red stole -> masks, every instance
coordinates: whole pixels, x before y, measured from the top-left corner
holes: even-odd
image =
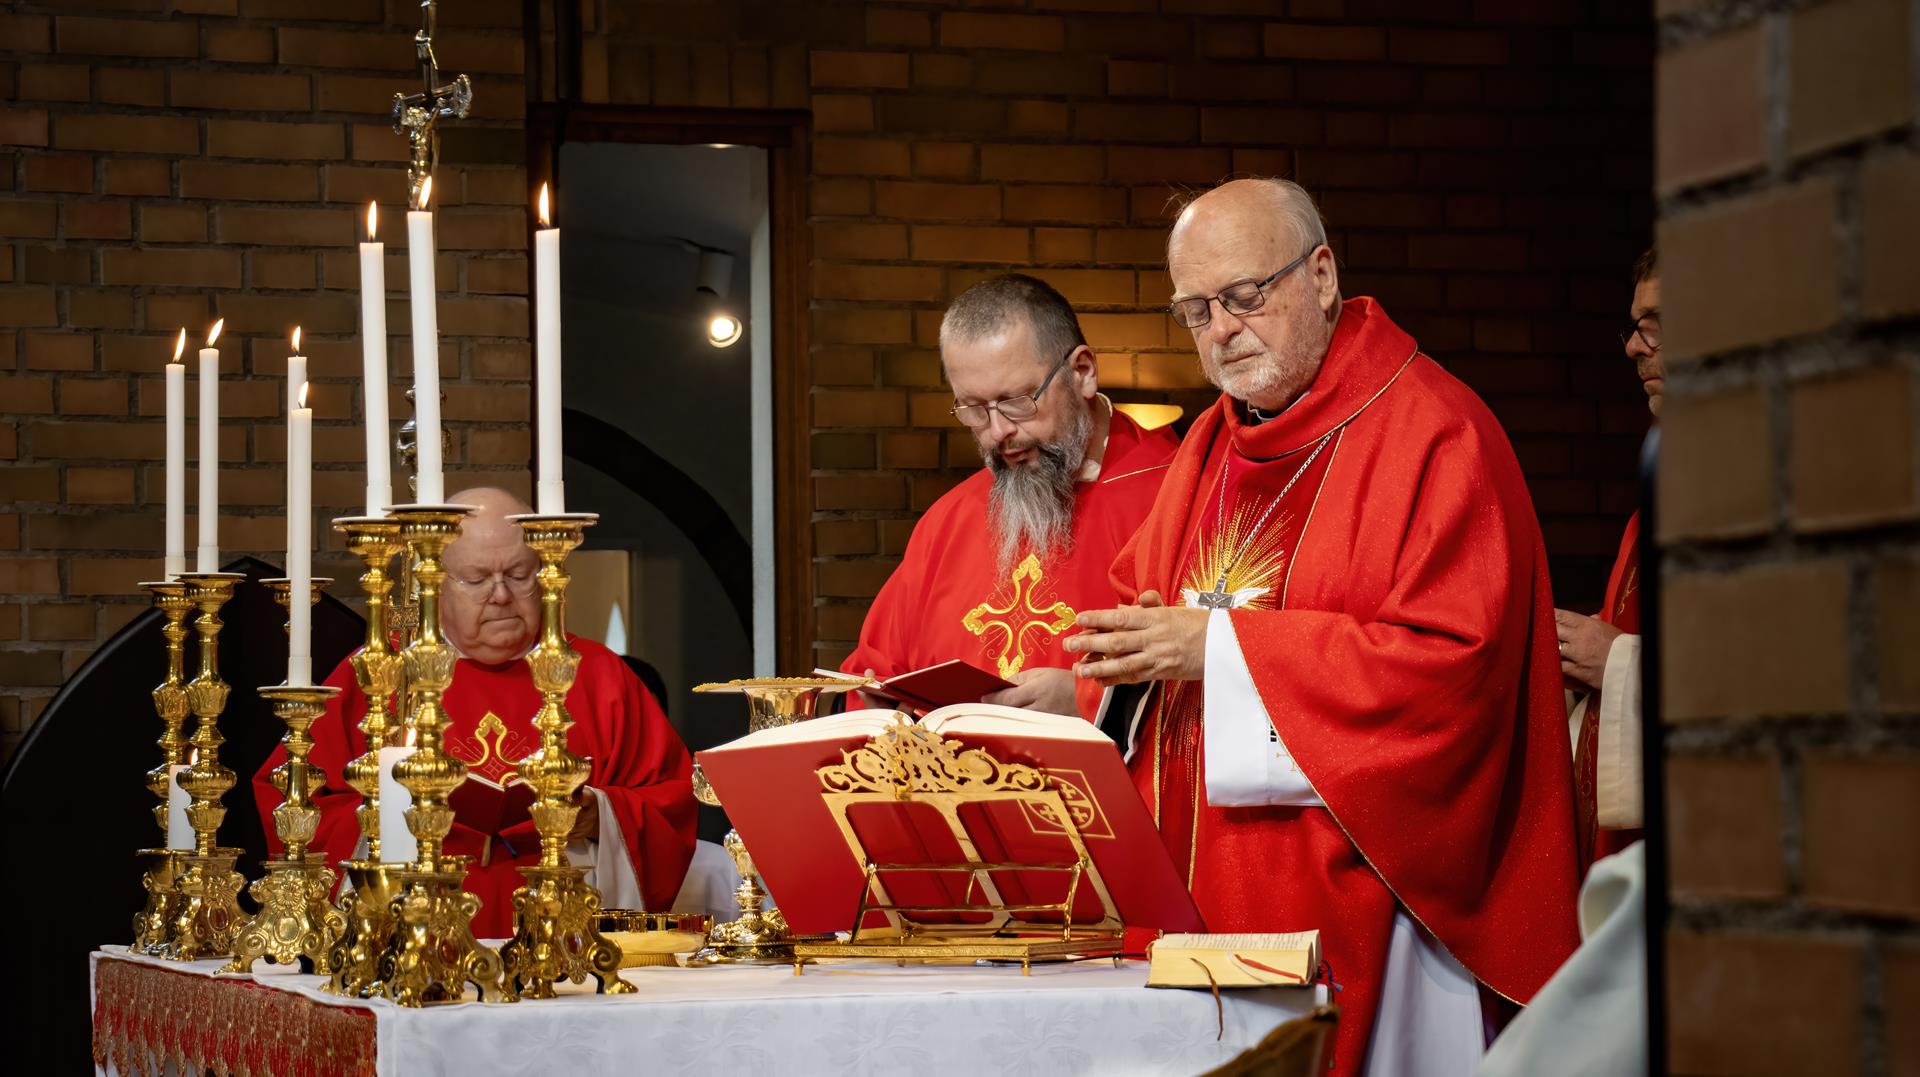
[[[1229,398],[1200,416],[1184,441],[1147,520],[1114,564],[1114,583],[1124,603],[1151,588],[1175,603],[1196,540],[1210,534],[1223,442],[1242,460],[1268,463],[1246,481],[1279,484],[1328,432],[1336,435],[1318,482],[1311,467],[1281,509],[1302,521],[1285,570],[1284,609],[1236,609],[1229,615],[1265,710],[1326,808],[1208,806],[1196,767],[1193,791],[1167,788],[1195,805],[1190,837],[1168,844],[1191,847],[1191,888],[1211,931],[1278,931],[1321,928],[1335,978],[1345,986],[1336,1060],[1343,1071],[1358,1069],[1368,1040],[1397,902],[1485,985],[1515,1001],[1528,1000],[1579,942],[1573,906],[1579,880],[1567,735],[1545,553],[1524,480],[1504,433],[1479,399],[1425,356],[1370,298],[1347,300],[1323,366],[1307,395],[1273,421],[1247,427]],[[1167,754],[1158,729],[1145,731],[1133,766],[1148,769]],[[1198,758],[1198,722],[1172,746]],[[1139,782],[1151,798],[1164,781]]]
[[[1076,485],[1071,549],[1063,554],[1025,556],[1006,572],[999,571],[987,520],[992,474],[983,468],[934,503],[914,528],[902,562],[874,599],[861,630],[859,644],[840,666],[857,675],[871,667],[881,679],[958,658],[1005,677],[1025,669],[1070,666],[1073,658],[1060,649],[1080,609],[1110,608],[1115,601],[1109,570],[1115,555],[1145,516],[1178,443],[1169,429],[1144,430],[1122,413],[1113,412],[1099,477]]]
[[[1599,721],[1602,699],[1601,691],[1595,688],[1588,697],[1574,754],[1582,848],[1585,864],[1623,850],[1644,836],[1641,828],[1604,829],[1598,826],[1597,801],[1597,766]],[[1640,608],[1639,547],[1640,517],[1637,510],[1627,523],[1607,585],[1604,604],[1594,617],[1629,634],[1640,634]]]
[[[569,749],[592,762],[587,785],[606,791],[615,819],[602,818],[603,835],[616,819],[648,909],[665,910],[676,896],[692,854],[697,809],[691,793],[691,757],[655,701],[619,657],[595,641],[569,637],[581,659],[576,681],[565,702],[576,723],[569,733]],[[462,658],[442,701],[451,719],[445,737],[445,749],[483,776],[498,781],[539,744],[531,721],[541,702],[524,661],[491,667]],[[343,782],[343,765],[366,750],[357,726],[367,708],[348,661],[343,661],[324,682],[343,690],[312,728],[315,744],[309,758],[323,770],[326,782],[312,799],[323,815],[314,845],[333,864],[351,856],[360,835],[354,811],[362,798]],[[505,937],[512,932],[511,895],[525,880],[517,868],[538,863],[537,837],[530,822],[508,834],[512,849],[456,822],[444,846],[446,853],[473,857],[464,885],[483,900],[472,926],[479,937]],[[285,757],[278,748],[255,776],[255,795],[274,853],[279,851],[270,812],[283,799],[268,778]]]

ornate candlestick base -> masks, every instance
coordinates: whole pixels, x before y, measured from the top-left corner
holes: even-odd
[[[584,871],[566,863],[565,846],[580,807],[572,798],[590,774],[589,762],[567,750],[567,733],[573,722],[564,701],[576,678],[579,657],[567,641],[564,628],[564,595],[569,579],[563,566],[567,557],[582,542],[584,529],[598,520],[594,514],[528,514],[511,517],[542,562],[537,579],[541,591],[542,621],[539,642],[527,656],[532,680],[544,699],[532,723],[541,737],[539,749],[518,763],[518,774],[538,795],[530,811],[540,837],[541,855],[539,865],[521,869],[528,883],[514,892],[515,936],[501,950],[511,988],[528,998],[553,998],[555,982],[564,979],[579,983],[592,976],[600,993],[628,993],[634,988],[618,978],[621,950],[598,932],[595,921],[602,897],[584,881]]]
[[[260,907],[258,913],[239,933],[234,942],[234,958],[223,971],[246,972],[262,956],[272,963],[299,964],[303,972],[330,973],[332,949],[345,929],[345,916],[327,901],[337,876],[321,856],[307,851],[320,822],[320,812],[310,804],[309,789],[325,779],[306,759],[313,743],[307,731],[339,690],[334,687],[278,685],[258,689],[289,729],[283,741],[287,748],[285,801],[274,810],[275,829],[285,852],[266,863],[267,874],[252,884],[250,892]]]
[[[730,830],[723,843],[743,879],[734,895],[743,915],[733,921],[716,925],[709,931],[708,944],[689,959],[688,965],[745,964],[781,964],[793,961],[792,939],[780,910],[762,911],[767,894],[754,869],[751,857],[737,831]],[[693,691],[745,694],[748,699],[750,733],[813,718],[820,698],[857,687],[844,679],[817,677],[744,679],[696,686]],[[719,808],[720,800],[696,764],[693,777],[695,797],[702,803]]]
[[[148,895],[144,907],[134,918],[134,940],[130,948],[132,952],[164,957],[171,947],[172,926],[178,914],[181,900],[178,888],[179,876],[183,869],[184,851],[164,848],[138,850],[137,856],[152,859],[152,865],[143,875],[142,886]]]
[[[178,878],[179,904],[172,926],[172,943],[165,956],[175,960],[189,961],[228,956],[232,951],[233,938],[247,918],[238,901],[246,881],[233,867],[243,850],[231,848],[221,848],[208,855],[193,853],[182,854],[183,871]]]
[[[221,679],[218,666],[218,638],[223,625],[219,613],[244,577],[237,573],[183,573],[188,598],[200,612],[194,626],[198,637],[198,674],[184,687],[196,724],[190,743],[194,752],[192,764],[176,780],[192,799],[186,814],[195,834],[195,850],[183,858],[178,885],[181,901],[173,922],[171,946],[166,956],[180,961],[229,956],[233,937],[246,919],[237,899],[246,881],[232,868],[242,850],[218,846],[217,832],[226,810],[221,798],[238,780],[234,772],[219,762],[219,747],[224,741],[217,726],[230,687]]]
[[[500,955],[477,942],[471,931],[471,919],[479,911],[480,899],[462,888],[468,858],[442,855],[437,860],[444,870],[433,872],[406,870],[392,872],[392,877],[403,889],[392,903],[392,943],[379,960],[380,992],[398,1005],[412,1007],[465,1001],[465,984],[473,983],[483,1003],[517,1001],[517,996],[503,988],[504,972]]]
[[[335,907],[344,917],[343,928],[329,955],[330,977],[325,989],[333,993],[359,998],[381,997],[384,993],[380,969],[381,957],[391,943],[394,929],[393,900],[401,891],[395,874],[406,871],[409,865],[365,860],[350,860],[342,863],[349,887],[343,888]]]

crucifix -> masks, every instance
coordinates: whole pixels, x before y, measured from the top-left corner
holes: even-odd
[[[414,37],[422,84],[421,92],[411,94],[395,94],[392,107],[393,130],[408,137],[410,150],[408,169],[409,207],[419,209],[424,186],[437,164],[439,148],[437,120],[444,117],[463,118],[468,114],[471,101],[471,84],[465,73],[442,85],[433,47],[437,0],[420,0],[422,27]]]

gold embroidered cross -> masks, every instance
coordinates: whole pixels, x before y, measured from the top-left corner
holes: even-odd
[[[990,629],[1006,633],[1006,639],[996,659],[999,677],[1008,678],[1022,669],[1027,655],[1023,640],[1029,629],[1038,628],[1056,637],[1075,624],[1076,612],[1062,601],[1045,608],[1037,607],[1032,603],[1044,577],[1037,555],[1031,554],[1014,569],[1010,579],[1014,591],[1005,606],[995,606],[990,599],[973,608],[963,618],[963,626],[974,635],[984,637]],[[1031,619],[1016,622],[1013,618],[1023,614],[1031,615]]]

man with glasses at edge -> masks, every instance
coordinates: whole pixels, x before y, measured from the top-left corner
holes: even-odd
[[[1115,554],[1144,516],[1178,442],[1168,429],[1146,431],[1112,406],[1098,390],[1095,359],[1069,303],[1049,285],[1028,275],[1006,274],[980,282],[956,298],[943,317],[939,336],[943,368],[956,400],[951,414],[966,428],[987,466],[935,501],[913,528],[902,562],[875,598],[862,627],[859,644],[841,666],[845,672],[885,678],[959,658],[1016,684],[986,697],[988,703],[1075,714],[1074,681],[1060,643],[1080,609],[1111,606],[1115,599],[1108,571]]]
[[[1627,523],[1606,588],[1603,607],[1593,617],[1561,608],[1554,611],[1562,670],[1575,697],[1569,714],[1584,864],[1621,851],[1640,839],[1642,822],[1640,584],[1638,566],[1640,519],[1637,510]],[[1620,339],[1647,396],[1649,409],[1657,421],[1664,393],[1664,365],[1661,348],[1657,252],[1649,248],[1636,262],[1630,320],[1620,331]]]
[[[565,704],[576,723],[569,733],[569,749],[591,761],[591,775],[575,797],[580,805],[568,856],[590,870],[589,881],[600,889],[605,907],[670,911],[695,848],[696,805],[691,790],[691,756],[656,702],[621,659],[601,644],[569,635],[581,663]],[[445,750],[466,762],[471,775],[500,785],[540,743],[531,722],[542,702],[524,658],[537,642],[541,616],[536,557],[509,516],[532,511],[505,489],[481,488],[457,492],[448,501],[476,508],[445,552],[440,608],[441,632],[459,657],[443,703],[451,719],[445,735]],[[367,708],[349,660],[341,662],[324,683],[342,689],[312,728],[311,761],[323,771],[325,784],[312,798],[322,817],[313,847],[333,864],[354,855],[360,834],[354,811],[361,797],[344,783],[345,764],[366,751],[358,726]],[[518,869],[538,861],[538,836],[530,819],[494,835],[473,829],[457,816],[445,852],[472,857],[464,885],[484,903],[472,923],[479,938],[512,935],[512,893],[526,881]],[[255,799],[271,842],[275,841],[271,813],[284,796],[272,783],[271,773],[285,758],[278,748],[254,777]]]
[[[1081,655],[1082,705],[1126,747],[1136,782],[1211,932],[1319,931],[1340,1002],[1334,1073],[1471,1074],[1483,1054],[1487,1033],[1532,996],[1575,947],[1576,844],[1566,728],[1545,550],[1523,477],[1506,435],[1482,401],[1428,357],[1371,297],[1342,298],[1335,259],[1311,196],[1291,181],[1248,178],[1198,197],[1177,215],[1168,246],[1174,321],[1191,332],[1206,373],[1224,393],[1189,429],[1148,517],[1113,565],[1119,608],[1083,611],[1067,649]]]

